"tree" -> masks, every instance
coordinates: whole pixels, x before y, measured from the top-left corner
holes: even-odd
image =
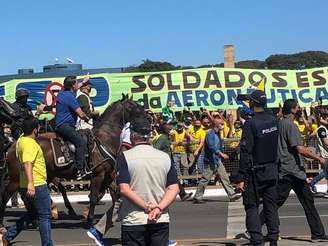
[[[126,71],[123,72],[150,72],[163,71],[176,70],[177,68],[177,67],[168,62],[154,61],[147,59],[142,61],[144,62],[143,63],[135,67],[136,66],[131,66],[124,70]]]
[[[301,69],[308,68],[321,67],[328,66],[328,53],[320,51],[306,51],[308,52],[303,52],[295,54],[286,55],[284,54],[276,55],[272,55],[268,57],[265,61],[267,68],[272,69]]]
[[[266,68],[271,69],[301,69],[308,68],[321,67],[328,66],[328,53],[320,51],[309,51],[293,54],[284,54],[272,55],[268,57],[265,61],[257,60],[250,60],[240,61],[235,64],[236,69],[237,68],[262,69]],[[137,66],[131,66],[125,69],[124,72],[148,72],[165,71],[174,70],[191,69],[195,67],[191,66],[176,66],[168,62],[154,61],[147,59]],[[207,64],[196,67],[198,68],[205,68],[220,67],[224,67],[223,63],[218,64]]]
[[[236,63],[235,66],[237,68],[241,68],[258,69],[264,69],[265,67],[265,63],[264,61],[256,60],[248,60],[244,61],[241,61]]]
[[[224,67],[224,64],[222,63],[218,64],[209,64],[198,66],[198,68],[204,68],[219,67]]]

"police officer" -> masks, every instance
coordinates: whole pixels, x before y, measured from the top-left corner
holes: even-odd
[[[266,112],[265,108],[267,100],[264,91],[256,90],[249,95],[250,108],[254,111],[254,116],[246,121],[243,130],[241,142],[241,149],[240,166],[238,172],[236,183],[238,188],[243,192],[243,201],[246,214],[246,227],[251,236],[250,241],[252,245],[262,245],[263,236],[261,230],[261,223],[258,209],[259,205],[259,200],[263,198],[264,211],[268,232],[268,238],[271,246],[277,245],[279,230],[279,224],[278,209],[276,204],[277,194],[276,188],[278,177],[277,152],[278,138],[278,121],[273,115]]]
[[[19,116],[18,120],[13,123],[11,127],[12,137],[17,140],[22,133],[21,127],[24,120],[25,119],[31,116],[33,116],[32,109],[27,103],[29,95],[29,91],[24,88],[20,88],[16,90],[15,96],[16,100],[12,105],[13,108],[18,115]]]

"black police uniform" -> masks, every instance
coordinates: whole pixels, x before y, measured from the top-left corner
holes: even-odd
[[[17,140],[22,133],[22,129],[21,129],[24,119],[29,118],[27,117],[33,116],[32,109],[28,104],[23,104],[17,101],[12,104],[12,106],[13,108],[19,116],[19,118],[11,127],[12,137]]]
[[[245,191],[243,193],[243,201],[246,213],[246,227],[251,236],[251,243],[254,245],[261,245],[263,237],[262,234],[260,217],[258,212],[259,200],[263,199],[264,212],[268,231],[268,240],[277,242],[279,233],[279,221],[277,203],[276,205],[277,193],[276,186],[278,178],[277,149],[278,141],[278,120],[271,114],[264,112],[255,113],[251,119],[247,120],[243,128],[243,132],[241,142],[241,147],[240,166],[238,172],[238,181],[244,181],[246,185]]]

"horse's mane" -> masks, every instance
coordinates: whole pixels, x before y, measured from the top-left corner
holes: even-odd
[[[94,125],[94,128],[97,129],[101,127],[102,125],[107,124],[113,121],[114,119],[111,117],[110,117],[114,110],[116,110],[117,106],[123,102],[119,100],[119,101],[114,102],[108,106],[105,110],[101,115]]]

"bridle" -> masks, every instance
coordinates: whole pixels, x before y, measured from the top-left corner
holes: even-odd
[[[112,166],[115,171],[117,167],[117,165],[116,158],[121,148],[121,142],[116,154],[110,152],[102,143],[100,139],[96,136],[95,136],[93,131],[91,129],[91,135],[93,139],[94,142],[99,150],[99,151],[103,158],[103,160],[95,166],[90,169],[92,171],[99,167],[100,166],[105,163],[109,164]],[[123,108],[122,113],[122,124],[121,129],[123,129],[126,123],[125,120],[125,104],[123,100],[122,105]],[[113,165],[110,164],[111,163],[110,160],[112,160]]]

